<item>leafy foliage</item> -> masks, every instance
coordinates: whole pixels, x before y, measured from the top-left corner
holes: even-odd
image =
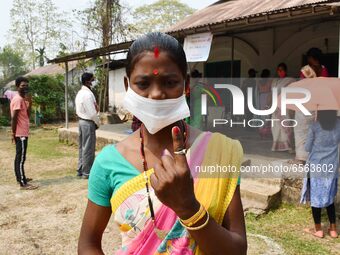
[[[142,6],[136,9],[133,14],[134,20],[135,21],[134,26],[137,31],[141,34],[153,31],[163,31],[194,12],[196,10],[183,3],[177,0],[160,0],[152,4]]]
[[[6,116],[0,116],[0,126],[10,126],[10,119]]]
[[[26,64],[23,59],[22,55],[11,47],[10,46],[6,46],[1,50],[0,55],[0,68],[2,71],[2,78],[0,81],[1,84],[4,85],[8,82],[12,80],[17,76],[24,74],[26,71]]]
[[[29,84],[30,92],[32,96],[33,106],[40,106],[41,112],[43,117],[42,122],[48,122],[63,119],[63,111],[62,111],[65,102],[64,93],[64,77],[61,75],[52,76],[42,75],[37,76],[29,76]]]
[[[69,36],[68,29],[70,25],[69,21],[65,18],[66,14],[59,11],[52,0],[14,0],[11,12],[11,24],[10,35],[17,49],[24,53],[26,58],[30,61],[30,65],[34,69],[38,60],[41,65],[48,54],[54,54],[60,42],[64,39],[64,40]]]
[[[100,47],[104,47],[116,42],[122,41],[126,40],[128,33],[128,25],[124,22],[122,18],[123,12],[123,8],[121,5],[119,0],[92,0],[89,7],[84,9],[85,10],[76,11],[76,14],[82,25],[84,31],[86,35],[85,39],[93,42],[96,46]]]
[[[129,34],[129,25],[123,21],[122,17],[124,9],[121,5],[119,0],[92,0],[89,7],[83,10],[77,12],[77,14],[85,32],[86,36],[86,40],[90,40],[98,47],[106,47],[114,43],[128,40]],[[97,70],[96,75],[98,82],[98,100],[100,111],[108,111],[108,73],[102,68],[104,70]],[[100,66],[105,66],[110,60],[110,56],[104,56],[96,60]]]

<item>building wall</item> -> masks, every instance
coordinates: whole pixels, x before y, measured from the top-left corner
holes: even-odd
[[[263,31],[237,35],[246,41],[235,39],[234,44],[234,60],[241,60],[241,77],[247,77],[247,72],[249,68],[255,68],[258,72],[258,77],[262,69],[266,68],[270,70],[272,76],[276,76],[275,70],[277,65],[282,62],[286,63],[288,67],[288,74],[292,77],[299,77],[303,56],[309,48],[314,47],[320,48],[325,53],[339,53],[339,30],[340,22],[330,22],[320,23],[313,25],[294,25],[270,29]],[[207,62],[231,61],[231,37],[214,37],[209,58]],[[283,198],[286,201],[299,203],[301,188],[301,180],[296,179],[284,185]],[[191,70],[195,68],[204,74],[204,62],[189,64]],[[337,210],[340,211],[340,196],[339,193],[336,199]],[[258,55],[253,48],[257,49]]]
[[[75,68],[69,71],[68,74],[68,82],[70,90],[69,91],[69,105],[70,109],[74,109],[75,111],[75,97],[77,93],[81,86],[81,77],[84,72],[86,72],[95,73],[95,69],[96,67],[94,64],[86,68],[86,70],[78,69],[80,68]]]
[[[234,53],[234,60],[241,60],[241,76],[246,77],[249,68],[254,68],[260,72],[263,68],[268,68],[274,76],[276,67],[281,62],[285,62],[288,66],[288,72],[290,76],[297,77],[302,64],[302,57],[310,47],[318,47],[325,53],[339,53],[339,23],[334,22],[321,23],[310,26],[305,24],[286,26],[268,30],[236,35],[247,42],[235,38],[234,44],[235,48]],[[207,62],[231,61],[231,37],[214,37],[209,58]],[[204,63],[190,63],[190,69],[196,68],[202,73],[204,69]],[[258,50],[259,56],[256,52],[252,47]],[[326,38],[328,41],[328,46],[326,43]]]
[[[126,74],[125,72],[125,68],[119,68],[121,69],[111,70],[109,73],[109,107],[111,107],[115,106],[120,109],[122,106],[125,93],[124,78]]]

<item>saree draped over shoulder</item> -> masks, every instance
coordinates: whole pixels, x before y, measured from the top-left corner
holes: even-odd
[[[273,142],[272,147],[272,151],[285,151],[293,149],[293,143],[292,145],[293,137],[293,128],[289,126],[283,126],[281,123],[283,120],[288,119],[291,117],[286,115],[281,115],[281,109],[277,108],[273,114],[271,119],[278,119],[279,121],[274,122],[271,131],[272,129]],[[295,79],[287,77],[282,79],[277,79],[273,81],[272,88],[277,88],[279,96],[281,93],[281,89],[288,86],[291,83],[295,81]]]
[[[126,254],[142,255],[179,254],[185,255],[202,254],[197,244],[186,229],[180,224],[177,216],[174,211],[161,203],[155,195],[153,190],[150,190],[155,212],[155,224],[151,221],[146,192],[144,175],[140,174],[126,182],[117,189],[112,196],[111,201],[111,206],[115,221],[118,225],[121,232],[122,241],[122,245],[116,252],[117,255]],[[243,156],[243,151],[240,143],[221,134],[217,133],[203,132],[195,141],[187,153],[187,158],[191,173],[194,180],[194,186],[196,198],[208,211],[210,215],[218,224],[222,225],[223,218],[233,197],[236,188],[238,184],[239,170]],[[153,169],[149,169],[146,174],[149,176],[153,173]]]

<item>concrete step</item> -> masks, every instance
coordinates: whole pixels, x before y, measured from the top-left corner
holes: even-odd
[[[241,193],[241,197],[245,211],[259,210],[263,211],[267,211],[272,208],[274,208],[280,204],[281,200],[281,185],[275,185],[264,182],[265,179],[252,179],[246,178],[241,180],[241,184],[240,189]]]
[[[260,209],[264,207],[263,204],[258,202],[254,200],[250,200],[246,198],[242,198],[242,202],[244,214],[247,215],[248,213],[252,213],[256,215],[260,215],[266,213],[266,210],[262,209]]]
[[[257,182],[255,183],[260,183],[266,185],[266,186],[268,185],[272,186],[281,187],[281,186],[283,182],[282,178],[265,178],[261,177],[253,178],[242,177],[241,175],[241,182],[248,179],[249,180],[254,180]]]

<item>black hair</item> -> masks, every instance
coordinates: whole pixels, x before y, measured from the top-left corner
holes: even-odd
[[[248,76],[253,77],[255,77],[257,72],[256,71],[254,68],[250,68],[248,71]]]
[[[321,111],[317,111],[317,119],[319,122],[323,130],[330,130],[334,129],[336,124],[337,118],[337,111],[335,110],[319,110]]]
[[[160,52],[162,51],[166,52],[169,56],[178,66],[181,71],[184,78],[186,77],[187,73],[187,65],[186,56],[182,46],[175,38],[167,34],[159,32],[152,32],[138,38],[137,40],[133,42],[129,49],[127,57],[126,73],[129,78],[133,70],[134,66],[138,61],[142,53],[147,52],[154,52],[155,48],[158,48]]]
[[[321,50],[318,48],[312,47],[314,48],[310,48],[307,52],[306,54],[308,59],[308,57],[310,57],[316,60],[321,64],[322,60],[322,55],[323,55]]]
[[[270,70],[268,69],[263,69],[261,73],[261,78],[266,78],[270,77]]]
[[[282,62],[283,63],[280,63],[277,67],[277,68],[281,68],[285,70],[287,73],[287,65],[286,64]]]
[[[87,83],[85,82],[92,81],[90,80],[94,77],[93,73],[90,73],[86,72],[82,74],[81,79],[82,84],[84,85]]]
[[[25,77],[22,76],[18,77],[15,81],[16,88],[17,87],[19,87],[22,81],[23,82],[27,82],[28,84],[29,80]]]
[[[190,76],[193,78],[201,78],[202,77],[202,73],[201,73],[196,69],[195,69],[191,72]]]

